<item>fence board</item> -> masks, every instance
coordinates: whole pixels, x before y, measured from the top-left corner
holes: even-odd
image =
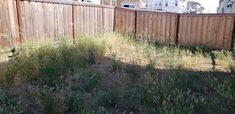
[[[49,40],[57,43],[63,36],[69,40],[73,40],[73,30],[75,37],[84,36],[98,36],[106,32],[113,32],[113,28],[117,32],[125,33],[126,34],[151,41],[157,41],[170,44],[175,44],[178,39],[179,45],[184,46],[204,45],[216,49],[231,49],[234,27],[234,15],[216,14],[211,15],[205,14],[179,14],[158,12],[139,10],[134,10],[119,8],[108,7],[99,5],[86,5],[78,3],[42,0],[19,0],[19,9],[16,5],[16,0],[0,0],[0,33],[5,35],[0,35],[0,43],[5,49],[15,45],[18,46],[21,40],[24,43],[33,42],[39,44],[43,43]],[[21,33],[21,38],[20,40],[19,30]],[[20,22],[21,28],[18,27]],[[74,3],[74,10],[72,10],[73,6]]]
[[[131,36],[133,36],[135,31],[135,11],[133,10],[128,9],[124,9],[116,7],[115,10],[115,30],[118,32],[127,34]]]
[[[16,2],[13,0],[1,0],[0,3],[0,47],[6,49],[8,49],[14,46],[19,46],[19,40],[20,42],[19,33],[18,22],[16,6]]]
[[[218,49],[229,49],[231,48],[233,32],[234,19],[234,15],[187,15],[182,14],[180,17],[179,35],[179,39],[180,45],[185,46],[205,45],[211,48]],[[183,35],[183,34],[187,34],[188,35]],[[186,26],[183,25],[188,25]]]
[[[137,11],[137,22],[138,26],[137,27],[137,31],[138,37],[145,38],[143,39],[147,39],[150,41],[158,41],[160,42],[174,44],[175,42],[174,43],[176,36],[176,26],[177,28],[176,19],[177,14],[160,13],[156,12]]]
[[[86,36],[98,36],[106,32],[113,32],[113,24],[114,8],[106,7],[85,6],[83,6],[85,5],[76,4],[74,5],[75,9],[74,9],[76,13],[74,18],[75,24],[74,29],[75,27],[75,37]]]
[[[15,45],[18,46],[22,39],[22,43],[34,43],[41,44],[47,41],[51,41],[55,43],[59,42],[61,38],[66,38],[70,41],[74,40],[73,39],[73,30],[75,37],[84,36],[97,36],[102,34],[106,32],[113,32],[114,21],[114,8],[100,5],[88,5],[75,2],[66,2],[46,0],[20,0],[16,3],[16,0],[1,0],[0,3],[0,45],[5,48],[9,48]],[[73,4],[75,5],[74,10],[72,10]],[[19,24],[18,21],[20,22],[21,28],[18,27]],[[19,31],[21,31],[21,37],[20,39]],[[17,8],[17,6],[15,6],[19,3]],[[73,12],[74,14],[74,19],[73,16]]]

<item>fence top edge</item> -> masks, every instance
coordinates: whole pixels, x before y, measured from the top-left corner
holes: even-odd
[[[55,4],[60,4],[73,5],[74,4],[76,6],[80,6],[95,7],[100,7],[114,9],[114,6],[110,6],[97,4],[84,3],[73,1],[65,1],[61,0],[63,1],[59,0],[19,0],[20,1],[36,2],[50,3]],[[16,1],[18,1],[16,0],[14,0]]]
[[[177,13],[165,12],[160,12],[152,10],[138,9],[132,9],[128,8],[116,7],[118,6],[114,7],[119,10],[128,11],[134,11],[132,12],[137,11],[138,13],[140,12],[141,14],[142,12],[145,13],[145,12],[148,13],[153,13],[162,14],[175,15],[179,15]]]
[[[178,15],[183,16],[235,16],[235,13],[228,14],[216,13],[210,13],[196,14],[183,13]]]
[[[132,12],[137,11],[139,14],[139,12],[142,13],[140,12],[146,13],[144,12],[149,13],[155,13],[162,14],[173,15],[188,16],[235,16],[235,13],[228,14],[214,13],[210,13],[196,14],[183,13],[179,13],[165,12],[160,12],[151,10],[137,9],[133,9],[127,8],[117,7],[116,5],[115,9],[126,11],[134,11]]]

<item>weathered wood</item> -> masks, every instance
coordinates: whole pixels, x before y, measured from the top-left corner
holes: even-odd
[[[231,49],[232,39],[233,35],[234,21],[234,15],[230,15],[226,14],[225,15],[221,14],[207,15],[187,15],[183,14],[181,15],[180,16],[179,37],[179,42],[181,46],[198,46],[196,45],[208,46],[209,48],[218,49]],[[186,34],[188,35],[183,35]]]
[[[20,42],[18,41],[20,40],[19,35],[18,19],[16,5],[16,1],[12,0],[1,0],[0,3],[0,47],[8,50],[14,46],[19,46]]]
[[[0,44],[5,48],[9,48],[13,46],[17,46],[21,43],[29,43],[31,42],[39,44],[43,43],[47,41],[59,42],[62,37],[66,38],[70,41],[75,41],[75,38],[81,36],[98,36],[106,32],[112,32],[114,31],[124,33],[137,38],[143,38],[150,41],[158,41],[169,44],[173,44],[177,43],[182,46],[190,46],[203,45],[217,49],[231,49],[234,29],[234,22],[235,14],[180,14],[150,11],[125,9],[124,8],[104,6],[100,5],[90,5],[74,2],[54,0],[0,0],[0,33],[4,35],[0,35]]]

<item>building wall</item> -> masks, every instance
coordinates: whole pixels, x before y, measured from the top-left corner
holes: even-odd
[[[218,13],[235,13],[235,0],[220,0],[218,11]]]
[[[194,1],[188,1],[187,4],[187,13],[203,13],[204,9],[204,7],[201,7],[203,6],[199,3]]]
[[[169,12],[180,13],[184,13],[186,9],[187,4],[187,0],[146,0],[147,8],[147,9],[152,10],[159,10]]]
[[[75,0],[73,1],[83,2],[81,3],[86,3],[97,4],[101,4],[101,0]]]
[[[135,5],[136,7],[134,8],[139,9],[145,8],[145,4],[143,0],[116,0],[116,6],[123,7],[125,5],[129,5],[127,4],[131,5]]]

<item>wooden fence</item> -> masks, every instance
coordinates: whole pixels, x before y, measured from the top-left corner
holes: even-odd
[[[148,40],[149,41],[154,41],[163,42],[169,44],[175,44],[175,41],[177,24],[176,22],[177,14],[169,13],[150,12],[144,11],[139,11],[137,12],[137,16],[136,37],[139,38],[144,38]]]
[[[178,32],[179,38],[179,44],[183,46],[203,45],[205,45],[211,48],[218,49],[228,49],[232,48],[232,42],[234,26],[234,15],[224,15],[226,14],[221,15],[217,14],[215,15],[209,14],[211,15],[200,15],[196,14],[192,15],[182,14],[181,16],[180,14],[179,27],[179,34]]]
[[[0,44],[5,48],[9,48],[13,46],[17,46],[23,43],[33,42],[34,43],[40,44],[47,41],[52,41],[56,43],[62,38],[68,38],[68,40],[73,41],[80,36],[97,36],[107,32],[113,32],[114,20],[114,7],[105,6],[97,5],[92,5],[82,4],[74,2],[68,2],[56,0],[0,0],[0,33],[2,34],[0,37]]]
[[[115,31],[127,34],[135,38],[140,38],[152,41],[157,41],[169,44],[178,44],[181,46],[187,46],[204,45],[216,49],[231,49],[233,40],[235,15],[221,14],[181,14],[158,12],[139,10],[133,10],[116,7],[116,8],[107,6],[97,5],[90,5],[73,2],[67,2],[56,0],[0,0],[0,44],[5,48],[9,48],[13,46],[18,46],[23,43],[32,42],[39,44],[43,43],[48,40],[56,43],[63,37],[74,42],[76,37],[83,36],[97,36],[107,32],[111,32]]]
[[[127,33],[132,36],[136,38],[142,38],[151,41],[158,41],[163,43],[172,44],[178,44],[181,46],[197,46],[201,45],[203,46],[207,46],[214,49],[231,49],[232,47],[234,32],[234,24],[235,14],[183,14],[169,13],[148,11],[138,10],[134,10],[119,8],[115,8],[115,30],[118,32]]]
[[[0,0],[0,46],[1,46],[0,48],[8,48],[15,44],[19,43],[19,35],[18,20],[17,15],[16,2],[11,0]]]

